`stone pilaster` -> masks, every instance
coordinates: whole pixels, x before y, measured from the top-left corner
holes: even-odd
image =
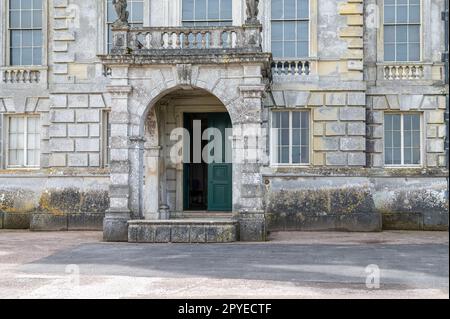
[[[111,134],[110,185],[110,207],[106,214],[104,221],[104,241],[127,241],[128,237],[128,227],[127,222],[131,219],[130,200],[130,166],[129,126],[128,103],[128,97],[131,92],[131,87],[127,85],[118,85],[114,86],[109,86],[108,90],[111,94],[111,100],[112,107],[110,119],[111,125]]]
[[[234,134],[235,138],[234,153],[237,154],[233,163],[233,168],[234,174],[233,178],[234,182],[233,192],[238,192],[239,196],[234,195],[233,198],[239,198],[239,203],[234,203],[234,209],[238,212],[240,240],[247,241],[258,241],[265,240],[266,236],[265,218],[263,206],[263,182],[261,172],[261,167],[267,162],[265,149],[266,145],[265,134],[262,134],[261,119],[262,102],[265,86],[260,84],[254,85],[246,85],[240,87],[243,111],[234,126]]]

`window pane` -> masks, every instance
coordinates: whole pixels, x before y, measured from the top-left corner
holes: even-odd
[[[32,65],[33,63],[33,61],[32,56],[33,52],[31,48],[25,48],[23,49],[22,50],[22,59],[21,64],[24,65]]]
[[[21,45],[21,31],[11,31],[11,48],[19,48]]]
[[[21,0],[21,9],[32,9],[32,0]]]
[[[284,0],[284,19],[295,19],[296,17],[296,0]]]
[[[183,20],[193,20],[194,16],[194,0],[183,0],[182,7],[182,12]]]
[[[133,2],[132,11],[131,22],[139,22],[143,21],[143,2],[135,2],[134,4]]]
[[[289,163],[289,147],[282,147],[281,150],[281,163]]]
[[[283,40],[283,23],[281,22],[273,22],[272,25],[272,31],[271,29],[272,35],[272,40]]]
[[[296,57],[295,50],[296,49],[295,42],[284,42],[284,57],[290,57],[288,58],[295,57]]]
[[[408,27],[408,40],[411,42],[415,42],[419,43],[420,41],[420,26],[418,25],[411,25],[409,26]]]
[[[384,60],[387,61],[395,61],[395,44],[385,44],[384,47]]]
[[[112,0],[108,0],[107,7],[108,22],[115,22],[113,21],[117,20],[117,16],[116,12],[112,3]]]
[[[393,151],[393,163],[391,164],[397,165],[401,164],[401,148],[394,148]]]
[[[399,61],[407,61],[407,44],[398,44],[396,48],[396,60]]]
[[[27,47],[31,47],[32,45],[32,37],[33,35],[32,31],[22,31],[22,46]]]
[[[297,18],[306,19],[310,18],[309,17],[309,0],[297,0]]]
[[[419,61],[420,59],[420,45],[417,43],[413,44],[409,44],[408,46],[409,52],[409,61]]]
[[[397,12],[396,17],[397,21],[395,22],[400,23],[405,23],[407,22],[408,14],[408,7],[406,6],[397,6]]]
[[[36,46],[41,47],[42,45],[42,32],[38,31],[32,31],[33,35],[32,34],[33,40],[33,46]]]
[[[296,39],[296,29],[295,22],[285,22],[284,25],[284,40],[289,40],[291,41]]]
[[[410,5],[409,10],[409,22],[412,23],[420,23],[420,5]]]
[[[292,163],[295,164],[301,163],[301,148],[297,146],[293,146],[292,151]]]
[[[397,43],[400,42],[407,42],[407,26],[403,26],[403,25],[401,26],[397,26],[396,29],[396,39]]]
[[[42,26],[42,11],[40,10],[35,10],[32,15],[33,19],[32,24],[33,29],[37,28],[41,28]]]
[[[30,11],[23,11],[22,9],[21,14],[21,28],[31,28],[32,24],[32,12]]]
[[[416,164],[414,165],[420,164],[420,148],[414,148],[413,151],[412,159],[412,163],[410,164]]]
[[[20,9],[20,0],[10,0],[10,9]]]
[[[220,18],[223,20],[232,20],[232,0],[221,0]]]
[[[209,0],[208,5],[208,19],[219,19],[220,15],[220,0]]]
[[[282,19],[283,17],[283,0],[272,0],[271,7],[271,15],[272,19]]]
[[[384,121],[384,127],[385,131],[384,136],[385,160],[386,165],[400,164],[401,160],[400,150],[401,144],[401,139],[400,124],[401,116],[398,114],[385,114]]]
[[[42,9],[42,0],[33,0],[33,9]]]
[[[194,18],[197,20],[206,20],[206,0],[195,0],[195,5],[194,10],[195,8],[194,14]]]
[[[395,23],[395,7],[393,6],[389,6],[385,5],[384,10],[384,19],[385,23]]]

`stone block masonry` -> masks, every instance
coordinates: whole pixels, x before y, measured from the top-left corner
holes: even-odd
[[[101,133],[102,121],[102,111],[106,106],[104,99],[102,94],[53,94],[51,97],[51,104],[49,134],[49,144],[51,152],[50,157],[50,166],[61,167],[99,167],[102,154],[101,146],[103,137]]]
[[[366,164],[365,154],[366,146],[366,135],[365,124],[366,120],[365,101],[365,94],[362,92],[314,92],[311,96],[307,107],[311,108],[313,120],[313,143],[312,147],[313,155],[313,166],[345,166],[364,167]]]

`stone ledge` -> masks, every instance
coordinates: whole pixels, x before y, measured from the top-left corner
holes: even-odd
[[[183,220],[137,220],[129,221],[128,234],[128,242],[135,243],[217,243],[234,242],[238,240],[237,230],[238,222],[230,219],[219,220],[205,219],[187,219]]]

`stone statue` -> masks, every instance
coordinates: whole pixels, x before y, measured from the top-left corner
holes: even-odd
[[[259,0],[246,0],[247,12],[247,17],[246,24],[255,24],[259,23],[258,18],[259,8],[258,10]]]
[[[129,13],[127,10],[127,0],[113,0],[112,3],[115,9],[118,19],[113,23],[113,27],[127,27],[129,26],[128,21]]]

